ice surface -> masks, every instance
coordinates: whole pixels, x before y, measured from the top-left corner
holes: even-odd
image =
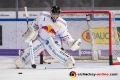
[[[78,75],[72,80],[90,80],[90,79],[93,80],[93,79],[96,80],[119,80],[120,78],[120,66],[109,66],[109,64],[107,63],[76,63],[75,68],[73,69],[65,69],[63,65],[59,63],[45,64],[40,65],[36,60],[37,64],[37,66],[45,66],[48,68],[45,70],[37,70],[30,67],[32,66],[28,65],[23,69],[15,69],[15,64],[14,66],[13,60],[17,57],[7,56],[0,56],[0,80],[71,80],[73,79],[69,76],[69,74],[71,71],[75,71],[77,73],[118,73],[118,75],[116,76],[78,76]],[[21,73],[23,74],[18,74]]]

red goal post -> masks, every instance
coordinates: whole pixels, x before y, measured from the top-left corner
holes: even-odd
[[[119,62],[115,62],[114,64],[113,59],[113,50],[112,46],[113,48],[112,37],[112,31],[113,27],[112,29],[113,21],[112,23],[113,17],[113,12],[106,10],[83,10],[79,11],[75,10],[77,11],[63,11],[60,13],[65,15],[66,14],[107,14],[108,15],[108,19],[109,33],[109,44],[108,42],[109,46],[109,65],[115,65],[113,64],[117,65],[115,64],[120,64]]]

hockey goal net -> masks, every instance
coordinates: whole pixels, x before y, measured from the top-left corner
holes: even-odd
[[[118,27],[119,23],[120,22],[115,21],[115,18],[113,12],[107,11],[91,10],[93,11],[65,11],[61,12],[61,17],[67,21],[68,29],[73,38],[76,39],[81,38],[82,41],[81,46],[78,51],[71,51],[69,47],[67,45],[63,44],[64,47],[66,51],[72,55],[75,59],[76,60],[83,60],[100,61],[104,61],[102,62],[108,61],[111,66],[113,64],[113,60],[117,60],[117,56],[118,58],[120,55],[119,35],[120,27]],[[45,52],[44,57],[44,61],[50,62],[58,62],[52,58],[47,52]]]

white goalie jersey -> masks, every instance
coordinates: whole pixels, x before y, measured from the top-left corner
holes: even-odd
[[[43,42],[49,38],[50,37],[52,37],[54,40],[56,44],[61,45],[61,39],[63,41],[67,41],[68,40],[72,41],[73,39],[69,33],[67,29],[67,25],[66,21],[59,17],[55,23],[52,22],[51,17],[49,12],[43,11],[43,13],[42,11],[34,21],[32,24],[32,27],[39,32],[38,33],[37,39],[38,39],[42,42]]]

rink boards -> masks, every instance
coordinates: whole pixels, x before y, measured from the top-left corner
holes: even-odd
[[[25,19],[25,15],[24,11],[20,11],[18,17],[20,18],[14,18],[16,17],[14,12],[4,12],[0,14],[0,16],[3,16],[0,19],[0,24],[2,27],[2,45],[0,47],[0,55],[10,55],[10,56],[14,55],[18,55],[17,53],[19,49],[24,49],[29,44],[24,43],[21,39],[22,34],[27,30]],[[76,56],[88,56],[88,58],[92,55],[90,39],[90,36],[88,34],[88,27],[86,23],[86,19],[85,16],[80,14],[81,15],[60,15],[67,21],[68,27],[68,29],[71,34],[75,39],[80,38],[81,38],[82,42],[80,49],[76,51],[71,51],[67,45],[64,45],[64,47],[71,55]],[[95,45],[98,51],[99,56],[107,56],[108,58],[109,52],[109,35],[108,20],[108,16],[98,14],[100,15],[95,15],[95,17],[93,21],[92,22],[93,31],[95,38]],[[119,34],[120,28],[119,24],[120,26],[119,19],[120,21],[119,11],[116,11],[117,14],[116,15],[115,19],[116,19],[115,23],[115,27],[118,29],[114,30],[113,28],[113,34],[114,40],[113,38],[113,43],[116,43],[117,34],[116,36],[115,31],[117,31]],[[32,20],[36,17],[39,12],[38,11],[34,12],[30,11],[29,13],[28,11],[29,19],[29,24],[31,24]],[[120,56],[120,52],[118,47],[116,47],[114,51],[115,53],[116,51],[115,55]],[[50,55],[48,54],[47,54],[48,56]]]

